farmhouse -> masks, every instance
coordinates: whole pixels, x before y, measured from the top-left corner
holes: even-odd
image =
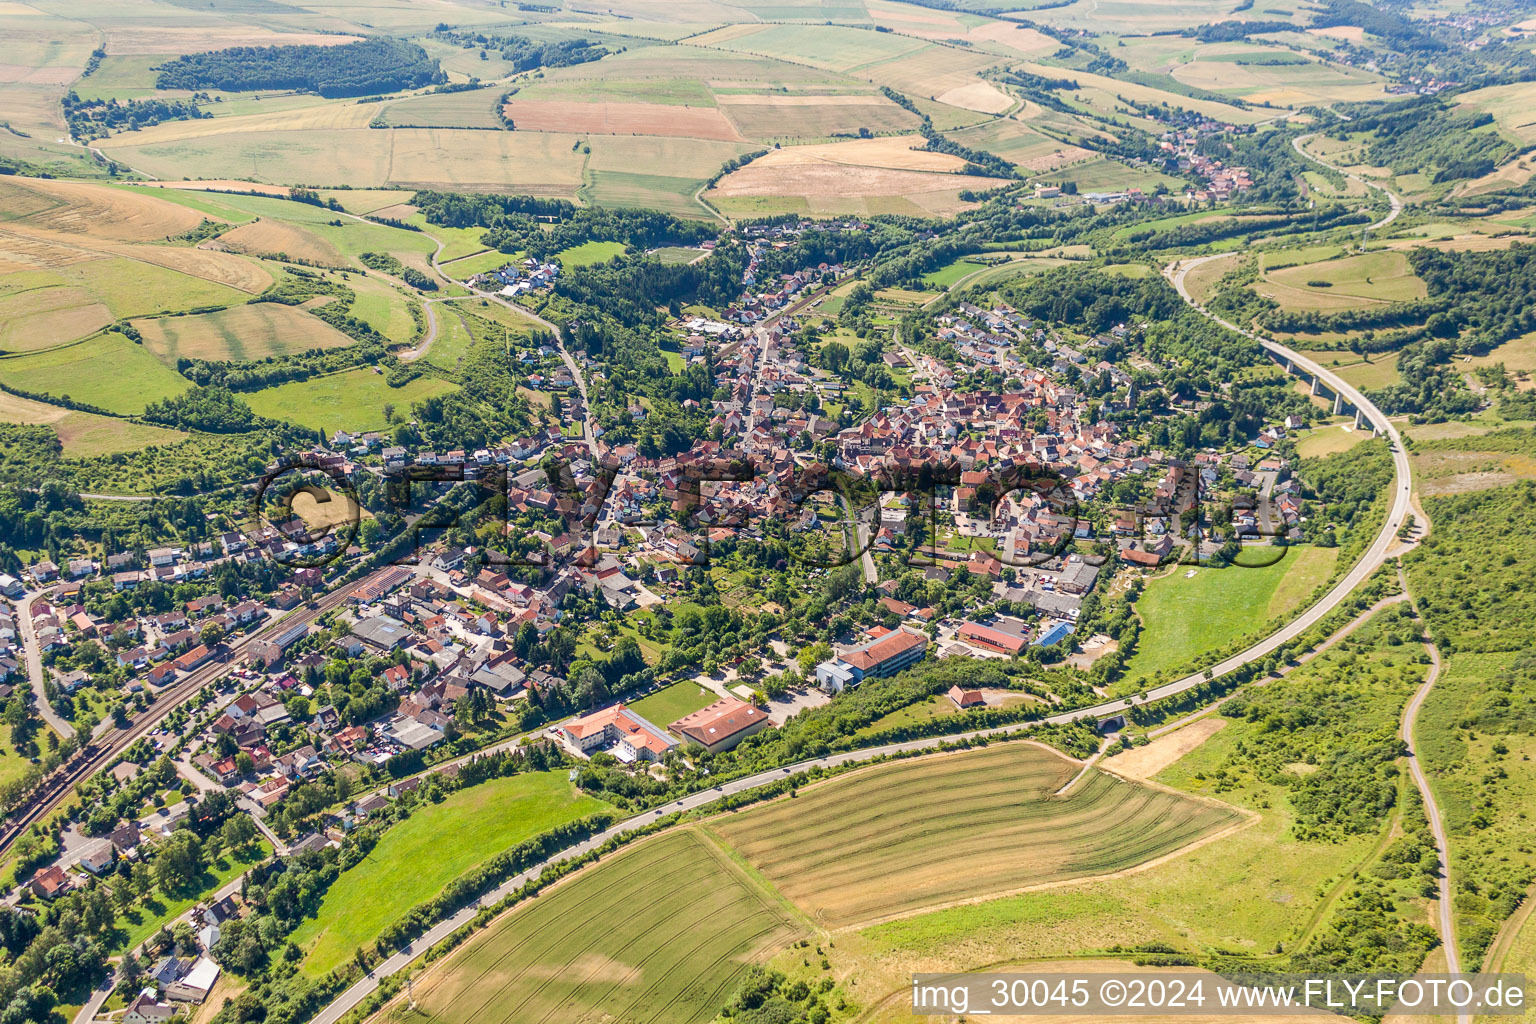
[[[158,1001],[153,990],[147,989],[137,996],[126,1008],[122,1019],[124,1024],[160,1024],[173,1018],[177,1011],[175,1007]]]
[[[700,747],[712,753],[731,749],[747,737],[765,729],[771,724],[766,711],[733,698],[723,698],[672,723],[668,728],[673,733],[684,738],[690,745]]]

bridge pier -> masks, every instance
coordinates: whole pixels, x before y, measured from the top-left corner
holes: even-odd
[[[1310,394],[1315,397],[1319,395],[1321,389],[1319,377],[1314,376],[1311,382]]]
[[[1342,413],[1343,405],[1343,396],[1340,394],[1335,394],[1333,406],[1333,415],[1339,415]]]
[[[1355,412],[1355,419],[1354,424],[1356,429],[1359,429],[1364,423],[1363,413],[1358,408]]]

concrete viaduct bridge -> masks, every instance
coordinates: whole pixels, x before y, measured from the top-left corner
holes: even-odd
[[[1267,352],[1288,374],[1310,380],[1310,392],[1313,397],[1332,396],[1332,414],[1336,416],[1353,411],[1355,428],[1360,429],[1369,424],[1375,435],[1385,435],[1386,431],[1380,423],[1370,421],[1370,415],[1363,406],[1346,395],[1344,388],[1332,386],[1327,382],[1322,374],[1299,364],[1293,359],[1274,349],[1282,347],[1265,344]]]

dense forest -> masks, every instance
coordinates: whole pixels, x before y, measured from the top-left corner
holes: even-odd
[[[557,68],[577,65],[601,59],[609,53],[607,49],[586,39],[569,39],[554,41],[542,41],[520,36],[508,36],[451,30],[446,24],[439,24],[434,32],[434,38],[471,50],[478,49],[485,60],[493,50],[517,72],[541,68]]]
[[[301,45],[242,47],[185,55],[158,66],[157,89],[242,91],[284,89],[312,91],[326,97],[356,97],[422,87],[447,81],[443,71],[421,46],[379,36],[337,46]]]
[[[111,131],[131,131],[172,120],[212,118],[212,114],[200,108],[195,100],[173,100],[154,97],[146,99],[82,99],[72,90],[63,98],[63,108],[71,136],[80,141],[89,141],[107,136]]]

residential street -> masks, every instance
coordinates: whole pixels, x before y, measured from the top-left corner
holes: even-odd
[[[17,622],[26,656],[27,672],[34,696],[34,706],[41,718],[63,738],[70,738],[76,735],[75,727],[55,712],[48,700],[45,689],[46,671],[42,662],[40,646],[32,620],[32,605],[39,599],[52,596],[53,587],[27,593],[17,604]]]

